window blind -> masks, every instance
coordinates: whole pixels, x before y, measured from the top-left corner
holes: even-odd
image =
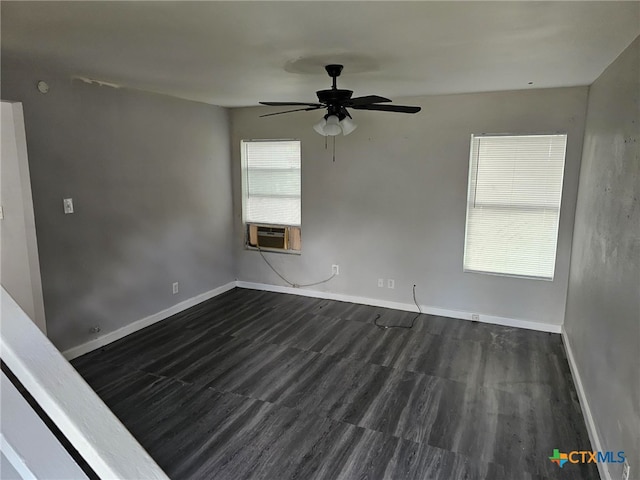
[[[242,141],[243,173],[244,217],[245,223],[262,223],[279,225],[300,226],[301,220],[301,179],[300,142],[292,140],[278,140],[274,141]]]
[[[554,273],[567,135],[555,135],[485,136],[472,136],[470,160],[464,262],[464,271],[470,271],[519,276],[553,280]]]

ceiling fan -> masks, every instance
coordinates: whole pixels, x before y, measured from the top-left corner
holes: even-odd
[[[343,70],[343,65],[331,64],[325,66],[325,70],[332,79],[332,85],[331,89],[317,91],[318,103],[292,102],[259,102],[260,104],[270,106],[298,106],[302,108],[267,114],[260,116],[264,117],[299,111],[309,111],[327,108],[327,112],[318,124],[314,125],[314,129],[320,134],[326,136],[335,136],[341,133],[347,135],[356,129],[357,125],[353,121],[347,108],[359,110],[371,110],[388,112],[409,113],[413,114],[419,112],[422,108],[415,106],[393,105],[386,103],[392,100],[380,96],[372,95],[352,98],[353,90],[337,89],[337,78]]]

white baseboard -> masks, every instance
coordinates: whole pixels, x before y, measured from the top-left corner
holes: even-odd
[[[160,321],[209,299],[226,292],[236,287],[236,282],[234,281],[181,302],[166,309],[134,322],[114,331],[108,333],[95,339],[62,352],[65,358],[68,360],[78,357],[115,341],[148,326]]]
[[[603,451],[601,442],[596,428],[594,419],[589,405],[581,378],[569,339],[563,325],[562,330],[562,337],[566,352],[570,369],[576,388],[591,444],[593,451]],[[597,463],[600,476],[602,480],[613,480],[606,464],[602,462]]]
[[[416,306],[412,304],[327,292],[267,284],[241,281],[235,281],[201,294],[179,303],[162,311],[144,318],[85,343],[67,350],[62,353],[69,360],[78,357],[115,341],[139,330],[228,291],[236,287],[282,293],[375,306],[405,311],[417,312]],[[493,324],[556,333],[560,333],[561,329],[559,325],[480,314],[478,321]],[[428,314],[459,319],[472,320],[472,313],[447,309],[426,305],[420,305],[422,312]]]
[[[342,294],[267,284],[241,281],[236,281],[236,287],[282,293],[354,303],[413,312],[417,312],[416,304],[411,304]],[[480,313],[478,321],[487,323],[554,333],[561,333],[560,325],[481,314]],[[466,320],[472,320],[472,313],[468,312],[452,310],[426,305],[420,305],[422,312],[428,314]]]

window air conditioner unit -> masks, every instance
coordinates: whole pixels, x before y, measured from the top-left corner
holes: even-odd
[[[248,247],[295,252],[300,252],[301,248],[301,232],[300,227],[294,226],[262,225],[256,224],[247,224],[247,234],[246,243]]]
[[[282,250],[287,250],[289,247],[289,231],[288,227],[282,226],[272,226],[250,225],[249,231],[250,245],[257,246],[255,247]]]

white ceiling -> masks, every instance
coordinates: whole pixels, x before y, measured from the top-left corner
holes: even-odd
[[[345,63],[345,70],[337,85],[355,90],[355,95],[377,94],[392,97],[584,85],[591,84],[640,32],[640,2],[371,2],[324,1],[246,2],[1,2],[2,56],[28,60],[75,75],[228,107],[254,105],[259,101],[315,101],[315,91],[331,85],[322,66],[327,63]]]

